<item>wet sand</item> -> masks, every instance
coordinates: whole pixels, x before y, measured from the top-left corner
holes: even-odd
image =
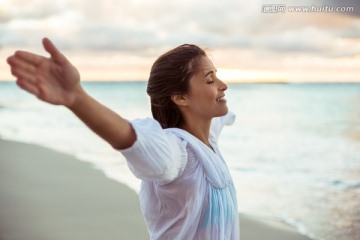
[[[0,140],[0,240],[83,240],[132,239],[137,240],[150,239],[141,213],[137,194],[126,186],[106,177],[100,170],[94,169],[90,163],[80,161],[72,156],[40,146],[10,141]],[[300,234],[294,229],[282,223],[267,221],[250,216],[240,215],[241,240],[304,240],[310,239]]]

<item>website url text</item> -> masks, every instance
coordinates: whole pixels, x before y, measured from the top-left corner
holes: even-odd
[[[319,12],[336,12],[340,13],[347,12],[354,12],[354,7],[352,6],[330,6],[324,5],[318,6],[314,5],[298,6],[288,6],[285,4],[263,4],[261,7],[261,12],[264,13],[283,13],[287,12],[291,13],[310,12],[308,13]]]

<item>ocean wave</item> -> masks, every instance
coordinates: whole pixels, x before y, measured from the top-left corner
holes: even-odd
[[[360,182],[354,181],[335,180],[334,180],[330,182],[330,184],[337,187],[344,188],[344,189],[347,188],[360,189]]]
[[[351,240],[347,227],[349,222],[355,226],[360,222],[352,214],[358,205],[360,182],[354,174],[359,170],[358,141],[349,141],[336,126],[340,123],[353,132],[357,127],[356,117],[359,111],[347,102],[357,99],[359,92],[354,86],[333,87],[325,86],[327,91],[319,91],[319,86],[308,85],[304,86],[290,85],[279,87],[271,84],[271,91],[266,87],[258,87],[254,86],[250,89],[245,86],[234,85],[233,94],[229,94],[229,102],[234,101],[234,111],[239,116],[236,124],[230,128],[224,128],[221,142],[226,159],[232,172],[239,195],[239,207],[250,212],[265,212],[271,216],[285,219],[304,233],[313,233],[317,236],[331,240],[338,239],[339,235]],[[0,134],[4,137],[27,142],[33,142],[75,155],[92,163],[105,172],[107,176],[129,185],[133,189],[138,190],[134,177],[128,169],[125,161],[105,143],[85,127],[67,109],[54,107],[41,102],[29,94],[21,94],[11,85],[0,88],[1,101],[0,106]],[[149,110],[146,96],[142,97],[146,86],[132,86],[126,83],[106,84],[99,83],[86,85],[90,92],[99,100],[130,119],[135,119]],[[125,103],[123,99],[132,99]]]

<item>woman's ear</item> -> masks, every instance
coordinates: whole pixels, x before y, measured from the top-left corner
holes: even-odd
[[[185,95],[181,94],[175,94],[171,96],[171,99],[176,105],[181,106],[187,106],[187,99]]]

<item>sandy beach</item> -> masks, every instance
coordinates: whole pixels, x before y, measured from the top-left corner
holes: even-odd
[[[94,169],[90,163],[82,162],[69,155],[57,152],[41,146],[10,141],[0,140],[0,240],[7,240],[83,240],[132,239],[140,240],[149,238],[139,206],[139,201],[135,192],[126,186],[106,177],[100,170]],[[301,240],[309,239],[285,224],[278,222],[267,221],[250,216],[245,216],[240,214],[241,240]]]

